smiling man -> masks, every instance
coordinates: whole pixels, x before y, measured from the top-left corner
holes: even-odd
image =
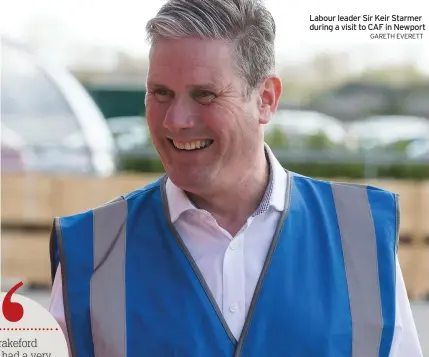
[[[201,39],[190,33],[184,39],[162,39],[155,42],[150,54],[150,64],[147,83],[146,114],[151,135],[170,180],[184,191],[196,206],[209,212],[223,228],[233,235],[238,232],[261,201],[267,186],[269,170],[264,151],[263,128],[275,111],[281,91],[281,81],[273,74],[274,52],[270,53],[271,43],[265,45],[267,54],[265,59],[262,48],[259,54],[263,63],[257,73],[248,73],[253,86],[258,82],[258,90],[251,90],[246,80],[238,75],[237,65],[246,59],[236,59],[231,55],[233,46],[230,42],[220,39]],[[241,44],[242,56],[257,44]],[[273,27],[267,22],[264,36],[273,36]],[[161,25],[155,19],[150,31],[156,31]],[[199,12],[197,5],[189,4],[189,8]],[[215,15],[223,9],[213,9]],[[224,5],[226,12],[229,6]],[[246,68],[254,68],[255,64]]]
[[[327,182],[306,177],[284,169],[264,142],[264,127],[276,111],[282,86],[274,68],[275,25],[271,15],[261,2],[254,0],[168,0],[147,26],[151,47],[147,82],[146,115],[152,139],[166,171],[163,177],[149,185],[87,212],[55,219],[51,242],[51,258],[53,282],[51,312],[63,327],[73,356],[120,357],[124,356],[249,357],[273,356],[344,357],[417,357],[422,355],[396,252],[399,223],[397,195],[377,188]]]

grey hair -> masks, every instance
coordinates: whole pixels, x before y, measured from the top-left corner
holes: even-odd
[[[275,66],[274,42],[276,29],[274,20],[271,14],[263,4],[261,0],[167,0],[154,18],[147,23],[146,28],[149,42],[154,43],[159,39],[173,39],[189,37],[197,37],[205,39],[224,39],[234,44],[234,53],[235,65],[239,74],[246,83],[249,89],[254,89],[261,83],[266,76],[273,74]]]

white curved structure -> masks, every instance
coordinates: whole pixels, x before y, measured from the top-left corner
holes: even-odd
[[[90,96],[80,83],[69,73],[64,69],[48,62],[35,54],[11,42],[2,39],[1,47],[2,79],[1,104],[1,119],[4,124],[20,137],[25,144],[26,151],[32,151],[32,155],[26,157],[27,170],[37,171],[85,174],[91,174],[99,176],[107,176],[115,172],[116,166],[116,150],[113,137],[101,112]]]

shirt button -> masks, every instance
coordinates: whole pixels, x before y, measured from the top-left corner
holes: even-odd
[[[238,307],[236,303],[232,303],[229,307],[230,312],[235,313],[238,309]]]
[[[235,250],[236,247],[234,243],[230,243],[229,247],[231,250]]]

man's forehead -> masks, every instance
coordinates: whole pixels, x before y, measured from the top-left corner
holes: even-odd
[[[226,87],[233,81],[234,75],[228,69],[224,68],[223,69],[217,66],[203,65],[196,66],[191,64],[182,63],[175,65],[163,65],[159,63],[151,64],[148,74],[147,83],[149,87],[157,86],[176,87],[203,87],[207,89],[218,90],[222,87]]]
[[[217,69],[224,66],[229,67],[232,61],[232,49],[231,44],[223,40],[208,40],[188,38],[183,39],[167,40],[160,40],[152,45],[149,57],[149,61],[151,65],[157,64],[171,66],[175,64],[187,66],[205,66]]]
[[[162,40],[152,45],[149,61],[148,83],[156,83],[173,86],[177,85],[198,86],[210,84],[216,87],[227,86],[236,79],[236,74],[232,64],[231,44],[223,40],[206,40],[190,38],[185,39],[167,40]]]
[[[150,52],[151,55],[157,55],[160,51],[163,52],[168,51],[185,54],[190,56],[203,54],[213,52],[211,53],[226,54],[230,55],[233,48],[233,42],[223,39],[204,39],[196,37],[183,37],[185,38],[163,39],[158,39],[151,45]]]

